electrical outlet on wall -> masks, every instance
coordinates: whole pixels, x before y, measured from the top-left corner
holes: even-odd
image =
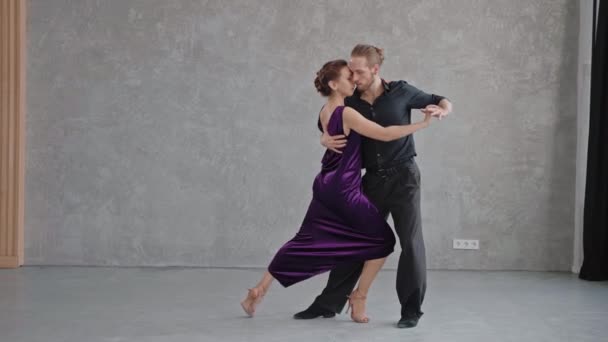
[[[479,248],[479,240],[474,240],[458,239],[454,239],[453,242],[453,249],[459,249],[478,250]]]

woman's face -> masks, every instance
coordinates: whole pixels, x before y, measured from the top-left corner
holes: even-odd
[[[352,73],[350,69],[346,66],[341,69],[339,78],[333,81],[335,89],[334,90],[339,94],[345,97],[353,95],[354,89],[355,91],[355,86],[352,79]]]

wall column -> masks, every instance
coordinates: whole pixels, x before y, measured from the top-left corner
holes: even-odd
[[[0,268],[15,268],[23,264],[24,192],[25,94],[26,34],[26,0],[0,0]]]

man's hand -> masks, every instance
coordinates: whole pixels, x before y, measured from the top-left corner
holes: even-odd
[[[328,149],[337,153],[342,153],[339,149],[343,148],[346,144],[346,139],[345,135],[341,135],[331,136],[325,132],[324,132],[322,136],[321,137],[321,145],[322,145]]]
[[[448,111],[445,109],[437,105],[429,105],[424,108],[420,111],[426,115],[429,115],[433,117],[437,117],[440,120],[444,117],[448,115]]]

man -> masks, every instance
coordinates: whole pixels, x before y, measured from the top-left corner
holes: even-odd
[[[363,161],[366,172],[363,178],[364,192],[385,218],[392,214],[396,233],[402,249],[398,265],[396,289],[401,306],[401,317],[397,325],[400,329],[415,327],[423,313],[421,308],[426,288],[426,268],[425,251],[421,226],[420,195],[420,172],[414,158],[416,154],[413,135],[391,142],[380,142],[365,138],[362,145]],[[451,103],[444,97],[426,93],[403,81],[386,82],[378,74],[384,58],[382,49],[369,45],[360,44],[353,48],[349,64],[357,89],[354,95],[346,99],[345,104],[353,108],[369,119],[383,126],[411,124],[411,109],[418,109],[440,119],[449,114],[452,109]],[[333,317],[337,312],[341,312],[362,271],[363,262],[338,268],[331,271],[325,288],[308,309],[293,315],[297,319],[310,319],[322,316],[326,318]],[[339,149],[345,146],[346,142],[344,135],[331,137],[324,133],[320,143],[327,148],[339,153]]]

